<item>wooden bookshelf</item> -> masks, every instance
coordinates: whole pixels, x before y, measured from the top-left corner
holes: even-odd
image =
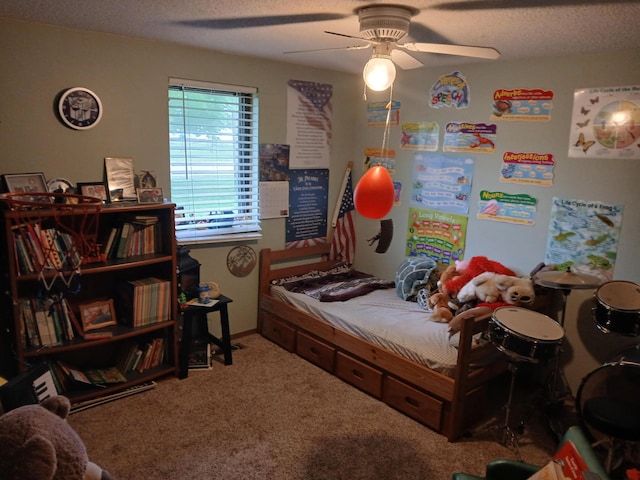
[[[125,372],[126,382],[97,386],[80,386],[67,382],[67,390],[62,392],[74,402],[81,402],[130,388],[167,375],[175,375],[178,370],[178,324],[174,204],[155,204],[124,203],[103,205],[98,216],[99,221],[92,240],[99,254],[84,259],[78,270],[72,267],[45,268],[41,274],[33,258],[40,254],[33,245],[28,246],[17,230],[28,224],[43,229],[62,230],[61,217],[81,216],[80,211],[41,208],[17,212],[4,202],[0,202],[2,221],[1,243],[2,267],[3,312],[9,312],[0,321],[4,337],[2,342],[11,348],[11,374],[20,373],[39,363],[45,362],[51,365],[63,363],[80,370],[101,369],[124,365],[135,345],[160,345],[161,351],[153,353],[158,362],[151,361],[147,367]],[[37,333],[37,327],[25,320],[25,305],[43,303],[50,306],[54,301],[45,299],[64,299],[65,308],[53,307],[43,309],[56,340],[52,345],[44,345]],[[113,304],[114,321],[107,326],[83,330],[91,324],[84,324],[79,306],[103,301]],[[139,289],[135,308],[122,299],[124,285],[135,285],[139,283],[155,285]],[[120,233],[127,228],[131,242],[121,240]],[[144,324],[136,321],[136,312],[144,312]],[[89,340],[83,334],[105,334]],[[82,222],[67,221],[65,225],[82,225]],[[64,246],[59,255],[64,259]]]

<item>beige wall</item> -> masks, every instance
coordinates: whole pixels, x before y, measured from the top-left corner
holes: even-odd
[[[132,156],[137,170],[156,170],[161,185],[168,191],[167,82],[169,76],[258,87],[260,98],[260,142],[286,143],[286,83],[290,78],[334,84],[334,137],[328,210],[333,210],[346,162],[355,161],[354,181],[362,175],[363,147],[381,147],[383,129],[366,127],[366,104],[361,99],[361,76],[333,72],[141,40],[10,21],[0,21],[0,173],[43,171],[47,178],[63,177],[75,182],[101,180],[104,156]],[[543,259],[552,196],[601,200],[626,206],[615,277],[640,283],[640,211],[637,185],[640,174],[640,158],[620,160],[584,160],[567,158],[568,138],[573,92],[576,88],[640,84],[640,51],[630,51],[583,57],[540,59],[523,62],[485,63],[440,69],[428,68],[398,73],[394,98],[402,102],[401,121],[437,121],[442,127],[449,121],[488,122],[492,92],[498,88],[542,88],[555,90],[552,121],[544,124],[499,123],[497,154],[477,158],[471,198],[481,189],[529,193],[539,198],[535,227],[526,227],[476,220],[476,206],[472,200],[467,241],[468,255],[485,255],[526,274]],[[630,341],[596,332],[590,312],[593,291],[583,291],[570,294],[567,316],[567,374],[574,389],[585,374]],[[202,279],[219,282],[224,293],[235,299],[230,308],[233,334],[256,328],[257,269],[246,278],[235,278],[226,270],[225,259],[233,244],[222,245],[192,248],[192,255],[202,263]],[[389,217],[394,219],[395,235],[388,253],[379,255],[365,241],[377,233],[378,222],[358,217],[358,268],[392,278],[397,265],[404,259],[404,237],[407,225],[408,190],[404,190],[401,206],[394,207]],[[500,151],[512,150],[552,152],[557,160],[554,186],[511,188],[498,182]],[[81,132],[65,128],[54,115],[56,97],[65,87],[84,86],[100,94],[105,114],[97,128]],[[430,109],[426,102],[428,89],[440,75],[459,69],[471,84],[471,105],[466,110]],[[281,218],[263,221],[263,239],[251,244],[256,251],[263,247],[280,248],[284,246],[285,222]],[[398,149],[396,181],[409,185],[412,155]],[[397,149],[400,129],[391,130],[390,146]],[[383,100],[385,95],[376,95],[368,100]]]
[[[0,173],[44,172],[46,179],[61,177],[73,182],[101,181],[104,156],[133,156],[136,171],[155,170],[167,197],[169,192],[167,90],[168,78],[173,77],[252,86],[259,88],[260,143],[286,143],[286,83],[291,79],[328,83],[333,85],[333,160],[329,197],[336,198],[344,167],[356,150],[354,139],[358,131],[355,121],[361,93],[357,76],[246,57],[225,55],[209,51],[110,35],[54,27],[0,20],[0,84],[5,92],[0,96]],[[194,247],[190,253],[202,263],[201,279],[220,283],[223,293],[234,299],[230,312],[232,334],[256,328],[258,268],[248,277],[236,278],[226,269],[226,257],[233,244],[222,244],[207,248]],[[54,113],[56,97],[64,88],[82,86],[97,92],[102,101],[104,112],[101,122],[91,130],[77,131],[62,126]],[[263,239],[250,245],[257,251],[264,247],[283,248],[285,239],[285,223],[283,219],[263,220]]]

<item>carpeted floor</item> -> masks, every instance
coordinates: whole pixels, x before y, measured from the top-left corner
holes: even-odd
[[[68,420],[84,440],[91,459],[108,470],[118,479],[188,479],[365,480],[448,480],[454,471],[483,474],[486,463],[497,458],[515,458],[515,452],[495,441],[495,434],[484,428],[454,443],[318,368],[257,335],[240,338],[243,348],[234,352],[234,364],[226,367],[217,361],[211,370],[191,371],[187,379],[170,378],[159,381],[155,389],[75,413]],[[534,464],[545,464],[556,446],[553,437],[543,426],[527,426],[519,442],[521,459]],[[497,422],[502,418],[501,409],[496,408]]]

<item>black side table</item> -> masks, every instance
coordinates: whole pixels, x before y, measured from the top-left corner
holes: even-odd
[[[232,365],[232,349],[227,305],[233,301],[233,300],[221,294],[217,302],[211,306],[196,306],[192,305],[182,310],[183,318],[183,328],[179,358],[179,378],[186,378],[188,375],[189,357],[192,340],[192,334],[193,322],[197,321],[202,323],[207,334],[207,338],[221,348],[224,356],[224,365]],[[207,313],[220,312],[221,332],[221,339],[208,332]]]

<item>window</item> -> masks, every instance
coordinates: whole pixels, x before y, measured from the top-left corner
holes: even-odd
[[[168,85],[171,201],[176,204],[176,236],[180,243],[201,243],[260,237],[258,186],[258,101],[256,88],[216,84],[171,78]]]

